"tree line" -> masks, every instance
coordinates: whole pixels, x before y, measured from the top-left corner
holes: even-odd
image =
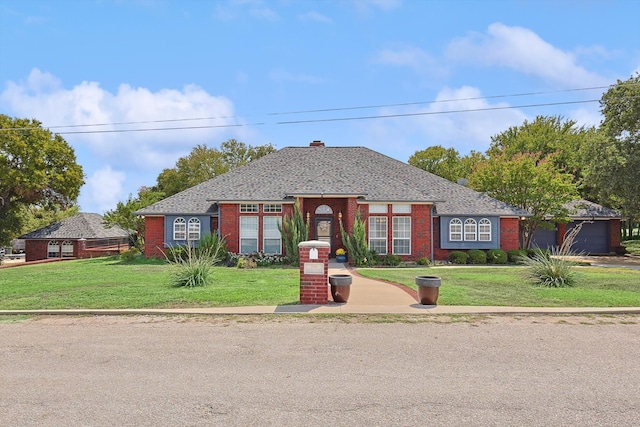
[[[630,236],[640,216],[640,73],[625,81],[619,80],[604,93],[600,101],[600,108],[603,118],[599,126],[585,127],[560,116],[539,116],[518,126],[514,126],[492,137],[489,149],[485,153],[474,151],[462,156],[455,148],[432,146],[416,152],[407,160],[410,164],[454,182],[460,181],[470,187],[516,207],[525,209],[533,215],[524,221],[520,237],[524,247],[528,247],[535,230],[545,226],[547,218],[559,222],[568,221],[570,213],[564,208],[565,203],[581,197],[620,211],[626,219],[625,236]],[[46,129],[36,120],[14,118],[0,114],[0,245],[6,245],[15,237],[78,212],[77,199],[85,177],[81,166],[77,163],[73,148],[60,136]],[[231,139],[216,148],[198,144],[188,155],[178,159],[174,167],[165,169],[159,174],[154,185],[141,188],[104,215],[107,224],[121,226],[125,229],[143,231],[143,220],[133,215],[135,211],[275,151],[272,144],[253,146]]]

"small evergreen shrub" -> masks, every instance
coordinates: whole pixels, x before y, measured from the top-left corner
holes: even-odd
[[[120,253],[120,259],[125,262],[130,262],[137,258],[141,257],[141,252],[138,248],[133,247]]]
[[[398,266],[402,262],[402,258],[398,255],[392,254],[388,254],[383,257],[382,262],[383,265],[392,266]]]
[[[449,261],[454,264],[467,264],[468,260],[469,257],[467,253],[460,251],[452,251],[449,256]]]
[[[515,249],[507,251],[507,256],[508,262],[513,263],[519,263],[521,259],[522,258],[527,256],[527,251],[523,249]]]
[[[369,250],[367,255],[364,260],[364,264],[368,266],[376,266],[380,264],[381,262],[381,258],[375,250]]]
[[[504,251],[500,249],[492,249],[487,252],[487,262],[491,264],[506,264],[508,259],[507,253]]]
[[[416,262],[417,265],[424,266],[429,266],[431,263],[429,259],[425,257],[420,257]]]
[[[473,250],[469,250],[468,255],[469,257],[468,262],[471,264],[486,264],[487,262],[487,255],[484,251],[476,249],[471,249]]]

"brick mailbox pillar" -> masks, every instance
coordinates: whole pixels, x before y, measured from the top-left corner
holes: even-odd
[[[299,243],[300,275],[300,304],[328,304],[328,265],[330,249],[330,243],[314,240]]]

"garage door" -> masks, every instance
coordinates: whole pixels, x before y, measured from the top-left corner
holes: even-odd
[[[572,250],[575,252],[582,252],[595,254],[598,253],[610,253],[610,244],[609,221],[595,221],[590,223],[582,223],[582,228],[576,238]],[[566,226],[568,231],[576,227],[579,223],[570,223]]]
[[[557,245],[557,231],[554,229],[550,230],[546,229],[542,229],[538,228],[534,233],[534,237],[532,243],[532,247],[536,248],[547,249]]]

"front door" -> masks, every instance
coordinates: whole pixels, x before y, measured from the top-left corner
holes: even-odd
[[[332,253],[331,243],[333,230],[332,229],[333,225],[332,224],[332,218],[316,218],[315,220],[316,240],[326,242],[330,244],[330,253]]]

